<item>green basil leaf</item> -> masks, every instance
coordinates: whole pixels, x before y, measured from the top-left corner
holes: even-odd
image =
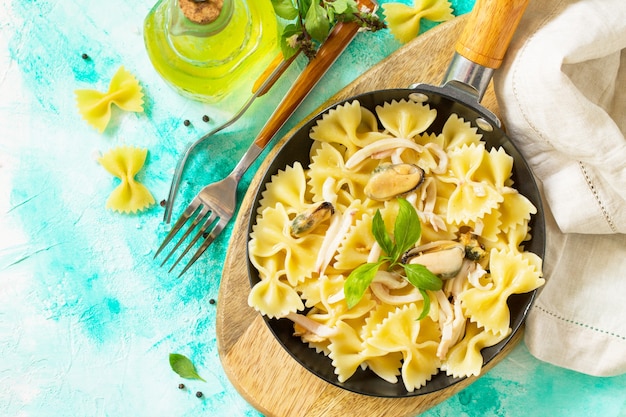
[[[354,0],[335,0],[328,4],[328,6],[333,9],[336,14],[347,14],[349,15],[358,12],[357,5]]]
[[[302,32],[302,28],[295,24],[290,24],[285,27],[281,36],[280,42],[281,50],[283,54],[284,59],[288,59],[298,52],[299,48],[291,45],[289,41],[292,36],[299,36]]]
[[[429,314],[431,302],[429,294],[424,290],[422,289],[418,289],[421,294],[423,298],[423,302],[424,302],[422,311],[420,315],[417,320],[419,320],[418,321],[423,319]]]
[[[408,281],[417,288],[426,290],[437,291],[441,289],[443,285],[442,279],[428,270],[425,266],[418,264],[402,264]]]
[[[295,19],[298,15],[298,11],[291,0],[271,0],[272,5],[277,16],[278,16],[284,19],[289,20]]]
[[[394,227],[395,250],[396,250],[392,256],[397,260],[400,256],[417,242],[421,234],[421,225],[415,208],[406,200],[402,198],[398,198],[399,208]]]
[[[173,371],[183,378],[188,379],[197,379],[206,382],[197,372],[195,367],[189,358],[183,355],[174,353],[170,353],[169,358],[169,362],[171,367]]]
[[[313,39],[319,42],[323,42],[329,34],[330,28],[330,23],[325,9],[317,2],[313,2],[310,6],[305,17],[305,26],[306,30]]]
[[[335,12],[333,8],[332,7],[328,7],[324,10],[326,10],[328,20],[330,21],[328,22],[334,22],[335,20]]]
[[[344,293],[348,308],[350,309],[359,303],[365,292],[373,280],[382,262],[375,263],[369,263],[363,264],[353,270],[344,283]]]
[[[392,256],[394,251],[394,245],[386,229],[380,210],[377,209],[372,221],[372,232],[376,240],[382,249],[387,255]]]

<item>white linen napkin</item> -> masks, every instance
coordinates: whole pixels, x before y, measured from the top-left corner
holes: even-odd
[[[544,0],[530,2],[511,44],[503,65],[494,75],[495,89],[504,124],[510,136],[527,159],[540,183],[547,217],[547,251],[544,261],[544,275],[547,281],[535,302],[527,320],[525,341],[531,353],[541,360],[591,375],[606,376],[626,373],[626,4],[622,0]]]

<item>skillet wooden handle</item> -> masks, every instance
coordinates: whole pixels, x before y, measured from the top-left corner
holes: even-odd
[[[254,142],[259,148],[264,148],[292,114],[347,46],[356,34],[360,27],[356,22],[338,22],[318,50],[316,56],[307,65],[260,132]],[[363,5],[374,10],[375,3],[369,0],[358,0],[359,6]]]
[[[482,66],[495,69],[500,67],[513,35],[528,4],[529,0],[477,0],[458,41],[456,45],[456,52],[473,62]]]

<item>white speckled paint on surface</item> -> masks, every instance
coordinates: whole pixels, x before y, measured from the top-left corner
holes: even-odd
[[[0,387],[0,416],[17,417],[92,416],[96,417],[211,416],[260,416],[234,389],[221,368],[215,341],[215,306],[208,301],[216,296],[229,233],[220,237],[206,255],[181,280],[167,274],[151,259],[163,233],[160,206],[136,215],[121,215],[103,209],[107,196],[118,183],[96,163],[96,155],[123,143],[149,149],[147,163],[138,177],[160,201],[166,195],[177,156],[186,144],[224,118],[207,106],[185,100],[166,87],[153,70],[143,48],[142,20],[153,5],[152,1],[0,0]],[[626,416],[624,377],[597,379],[541,364],[520,346],[488,375],[454,397],[424,414],[428,416],[505,416],[538,415],[567,416]],[[183,183],[175,213],[203,184],[226,175],[273,107],[303,65],[300,60],[270,94],[256,102],[248,116],[196,155]],[[104,89],[120,64],[137,76],[146,94],[145,114],[114,112],[112,122],[102,136],[82,121],[75,107],[73,91],[78,88]],[[290,128],[343,86],[399,46],[386,32],[360,35],[284,129]],[[186,390],[176,388],[181,379],[170,370],[167,358],[170,351],[189,355],[207,382],[185,381]],[[455,1],[458,14],[467,12],[472,1]],[[208,126],[200,120],[205,113],[214,117]],[[183,126],[182,119],[191,119],[191,127]],[[204,393],[202,400],[195,397],[197,389]],[[82,60],[81,53],[88,53],[91,59]],[[242,181],[248,184],[251,172]]]

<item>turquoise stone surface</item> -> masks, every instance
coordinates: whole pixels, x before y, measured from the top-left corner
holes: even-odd
[[[221,273],[232,225],[182,279],[166,272],[152,259],[166,229],[158,202],[166,198],[176,161],[185,146],[226,119],[215,107],[181,98],[158,77],[145,52],[142,35],[142,21],[153,5],[153,1],[3,0],[0,4],[0,386],[0,417],[109,417],[204,416],[255,417],[261,415],[238,394],[222,369],[216,347],[215,316]],[[522,342],[507,358],[465,390],[426,412],[424,416],[581,416],[626,417],[626,376],[596,378],[555,367],[533,358]],[[202,147],[194,156],[186,172],[174,211],[175,217],[202,186],[227,175],[305,64],[300,58],[269,93],[255,102],[245,117]],[[357,76],[401,46],[386,30],[376,33],[360,33],[282,130],[282,135]],[[105,210],[105,200],[119,182],[97,164],[97,156],[121,144],[149,149],[146,164],[137,177],[154,194],[157,204],[143,213],[125,215]],[[145,113],[126,113],[114,108],[111,122],[102,135],[82,120],[75,103],[74,90],[89,88],[105,91],[111,78],[121,64],[138,78],[145,95]],[[170,368],[167,355],[173,351],[190,357],[206,382],[181,380]],[[451,1],[457,16],[470,11],[474,1]],[[238,193],[240,200],[260,161],[244,177]],[[423,21],[422,32],[436,25]]]

